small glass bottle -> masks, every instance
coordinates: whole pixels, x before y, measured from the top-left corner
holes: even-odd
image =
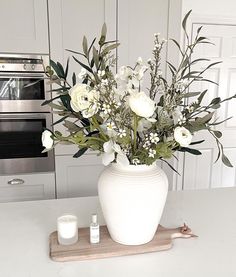
[[[90,242],[91,244],[95,244],[100,242],[100,233],[99,226],[97,218],[97,214],[93,214],[92,217],[92,221],[90,225]]]

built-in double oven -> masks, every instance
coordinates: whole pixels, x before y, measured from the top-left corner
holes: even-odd
[[[46,105],[42,107],[42,103],[50,97],[50,89],[44,74],[44,66],[48,64],[49,60],[49,56],[25,55],[14,55],[0,54],[0,175],[5,175],[20,173],[49,172],[54,171],[54,158],[53,151],[42,153],[43,149],[41,138],[41,134],[45,128],[51,129],[52,121],[52,116],[50,112],[50,107]]]

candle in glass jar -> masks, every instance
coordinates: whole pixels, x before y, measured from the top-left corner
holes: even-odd
[[[64,245],[68,245],[76,243],[78,239],[78,224],[77,217],[73,215],[63,215],[57,219],[57,224],[58,240],[59,244]]]

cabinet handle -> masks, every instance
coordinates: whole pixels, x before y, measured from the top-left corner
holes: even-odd
[[[16,179],[18,178],[10,180],[8,182],[9,185],[19,185],[24,183],[25,181],[22,179]]]

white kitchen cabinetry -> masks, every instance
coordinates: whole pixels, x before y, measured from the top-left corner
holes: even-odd
[[[55,178],[54,173],[43,173],[39,174],[30,174],[20,175],[0,176],[0,202],[23,201],[30,200],[34,200],[51,199],[55,198]]]
[[[56,156],[56,173],[57,195],[58,198],[75,197],[93,196],[97,194],[97,184],[98,178],[100,174],[104,167],[101,162],[101,158],[95,154],[86,154],[79,158],[74,158],[68,155],[62,156]]]
[[[0,29],[1,37],[0,52],[11,53],[37,53],[44,54],[49,53],[48,34],[47,6],[47,0],[2,0],[0,3]]]

